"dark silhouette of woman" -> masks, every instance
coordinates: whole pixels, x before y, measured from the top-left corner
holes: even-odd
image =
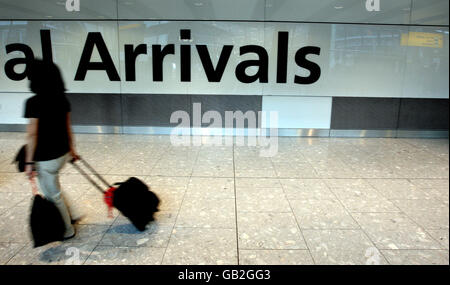
[[[25,173],[31,180],[37,174],[41,193],[49,200],[55,203],[61,214],[65,223],[66,229],[64,237],[68,239],[75,236],[75,230],[71,222],[71,217],[62,195],[58,175],[60,170],[69,159],[79,159],[75,151],[70,119],[70,104],[65,95],[65,88],[60,71],[56,65],[52,62],[37,60],[33,60],[27,64],[27,72],[31,91],[36,94],[27,100],[25,106],[25,118],[29,118],[29,123],[27,127],[27,140],[26,163]]]

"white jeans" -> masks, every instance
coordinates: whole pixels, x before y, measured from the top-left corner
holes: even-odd
[[[44,197],[53,202],[60,212],[64,221],[66,229],[64,237],[70,237],[75,233],[73,225],[71,223],[71,217],[63,196],[61,192],[61,189],[58,175],[60,170],[64,165],[71,157],[68,153],[56,159],[45,161],[36,161],[36,167],[37,175],[39,182],[41,192]]]

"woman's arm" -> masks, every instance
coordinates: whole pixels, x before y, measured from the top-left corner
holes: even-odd
[[[76,160],[79,158],[75,150],[75,144],[73,135],[72,130],[70,114],[70,112],[68,112],[67,115],[67,119],[66,119],[68,135],[70,151],[71,156]]]
[[[34,176],[33,172],[34,168],[32,164],[35,161],[33,159],[37,143],[38,133],[38,118],[30,118],[29,123],[27,126],[27,138],[26,159],[26,163],[25,171],[28,177],[31,178]]]

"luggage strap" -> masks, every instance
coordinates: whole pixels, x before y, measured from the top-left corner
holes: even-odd
[[[80,157],[80,161],[82,162],[84,166],[88,168],[92,173],[93,174],[109,188],[113,187],[112,186],[89,164],[85,160]]]
[[[77,171],[81,174],[98,190],[104,194],[107,192],[91,178],[87,172],[82,169],[79,165],[75,163],[76,161],[77,160],[73,159],[72,158],[71,163]],[[97,173],[93,167],[89,165],[86,161],[79,157],[79,159],[85,167],[89,169],[89,171],[108,187],[108,189],[112,188],[112,187],[101,175]]]

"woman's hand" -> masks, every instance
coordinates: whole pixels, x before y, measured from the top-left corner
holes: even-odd
[[[26,164],[28,165],[25,165],[25,173],[27,177],[31,180],[32,179],[36,176],[36,172],[34,168],[34,165],[30,164]]]

